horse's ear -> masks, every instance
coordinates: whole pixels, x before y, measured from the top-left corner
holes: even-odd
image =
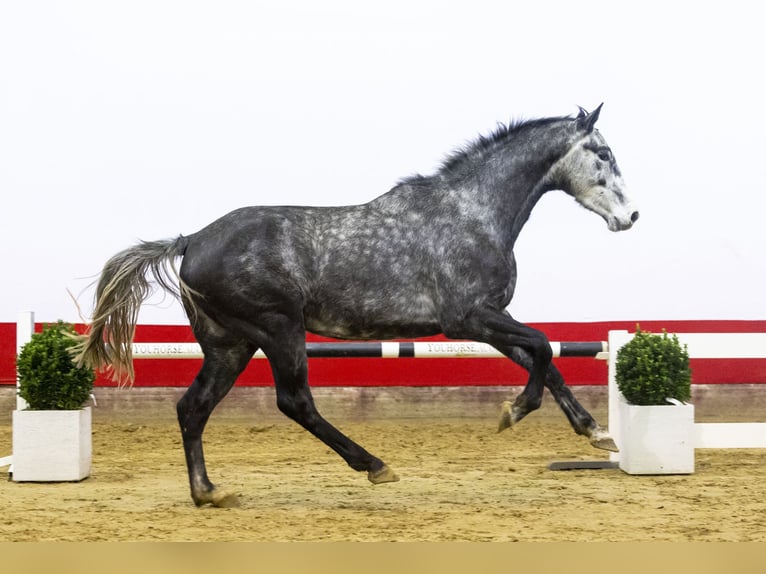
[[[596,121],[598,120],[603,103],[602,103],[591,113],[586,112],[583,108],[578,106],[580,111],[576,119],[578,128],[586,133],[590,133],[593,131]]]

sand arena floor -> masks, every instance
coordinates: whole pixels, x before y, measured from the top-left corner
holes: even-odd
[[[204,436],[209,474],[216,484],[239,495],[240,508],[195,508],[189,496],[184,459],[172,405],[180,389],[167,389],[156,393],[104,390],[94,411],[92,475],[80,483],[51,484],[0,482],[0,503],[4,515],[0,541],[577,541],[766,541],[766,450],[697,450],[695,475],[633,477],[616,470],[549,471],[546,465],[555,460],[608,458],[572,432],[562,413],[549,401],[510,432],[495,434],[498,399],[513,395],[519,389],[403,391],[404,399],[386,391],[344,389],[316,393],[320,410],[338,427],[389,464],[401,476],[401,482],[372,486],[364,474],[351,470],[336,454],[273,409],[273,389],[236,389],[213,417]],[[721,415],[719,405],[698,394],[698,420],[759,420],[755,414],[764,410],[741,397],[731,401],[747,406]],[[575,391],[598,420],[606,421],[606,401],[601,390]],[[11,445],[10,416],[0,420],[0,445]]]

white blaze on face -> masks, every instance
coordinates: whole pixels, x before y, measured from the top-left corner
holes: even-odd
[[[630,198],[619,169],[610,149],[598,131],[594,131],[575,144],[566,155],[552,167],[550,177],[560,185],[562,189],[573,196],[580,204],[603,218],[611,231],[620,231],[629,229],[638,218],[638,211]]]

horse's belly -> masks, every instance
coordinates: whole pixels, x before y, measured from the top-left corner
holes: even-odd
[[[307,307],[305,315],[305,324],[308,331],[319,335],[344,339],[375,339],[412,338],[432,335],[441,332],[432,302],[415,296],[408,300],[396,303],[392,301],[385,302],[360,299],[346,305],[331,305],[323,304]]]

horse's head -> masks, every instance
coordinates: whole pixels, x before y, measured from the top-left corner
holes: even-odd
[[[611,231],[629,230],[639,217],[639,212],[629,196],[620,171],[610,148],[601,134],[594,127],[601,110],[601,105],[590,114],[581,108],[578,116],[572,121],[576,135],[573,145],[567,154],[552,167],[551,175],[556,187],[562,189],[574,197],[581,205],[599,215],[606,221]]]

